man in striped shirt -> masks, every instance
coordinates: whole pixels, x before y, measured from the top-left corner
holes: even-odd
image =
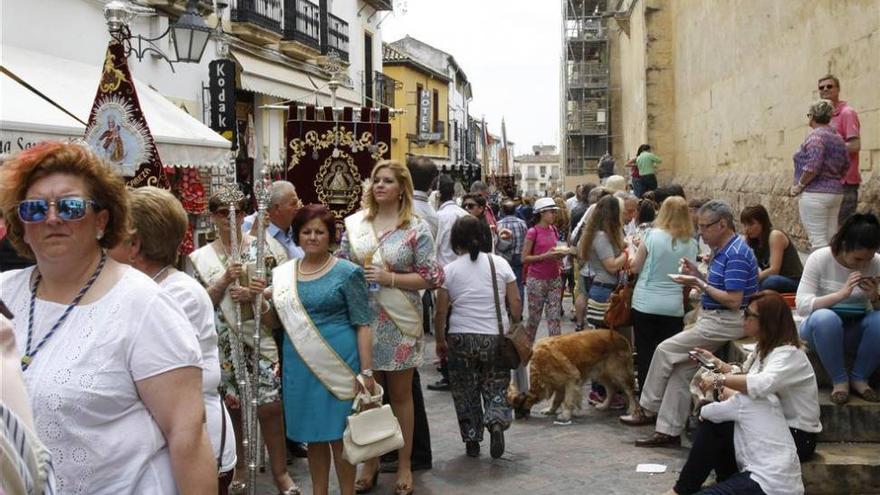
[[[753,252],[736,232],[733,209],[725,202],[714,200],[702,205],[698,214],[698,229],[705,243],[712,248],[713,253],[708,272],[704,277],[690,261],[682,260],[682,275],[675,281],[702,291],[700,313],[694,327],[662,342],[655,351],[640,399],[641,410],[620,418],[621,422],[628,425],[656,424],[653,436],[636,441],[636,446],[647,447],[678,446],[691,409],[690,381],[699,364],[689,359],[688,352],[698,347],[714,352],[727,342],[743,337],[741,310],[748,304],[749,297],[758,290],[758,264]]]

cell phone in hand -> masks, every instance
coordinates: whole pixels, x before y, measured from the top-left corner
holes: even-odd
[[[716,366],[714,362],[706,358],[703,354],[693,350],[688,353],[691,358],[697,361],[705,368],[712,371],[716,370]]]

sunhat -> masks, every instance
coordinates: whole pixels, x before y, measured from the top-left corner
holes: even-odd
[[[544,197],[537,200],[534,205],[534,211],[537,213],[547,210],[557,210],[558,207],[553,199],[548,197]]]

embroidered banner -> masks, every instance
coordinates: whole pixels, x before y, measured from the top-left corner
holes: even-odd
[[[134,187],[146,186],[169,187],[154,141],[140,106],[128,65],[124,45],[115,39],[110,41],[106,54],[102,75],[86,129],[84,139],[93,150],[110,164],[118,174],[125,178],[127,185]]]
[[[286,178],[295,185],[300,199],[304,204],[321,203],[328,207],[340,222],[360,208],[363,181],[368,178],[375,163],[380,160],[390,158],[391,127],[388,121],[388,111],[384,109],[361,108],[355,120],[355,110],[347,107],[341,112],[341,120],[334,120],[334,113],[328,106],[318,110],[312,106],[302,107],[292,104],[289,110],[289,117],[286,127]]]

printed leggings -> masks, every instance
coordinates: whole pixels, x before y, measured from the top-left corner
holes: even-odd
[[[526,328],[532,342],[534,342],[538,327],[543,313],[545,314],[549,335],[554,336],[562,334],[560,325],[562,301],[562,279],[558,277],[546,280],[537,279],[529,277],[526,284],[526,290],[528,302],[528,316]]]

